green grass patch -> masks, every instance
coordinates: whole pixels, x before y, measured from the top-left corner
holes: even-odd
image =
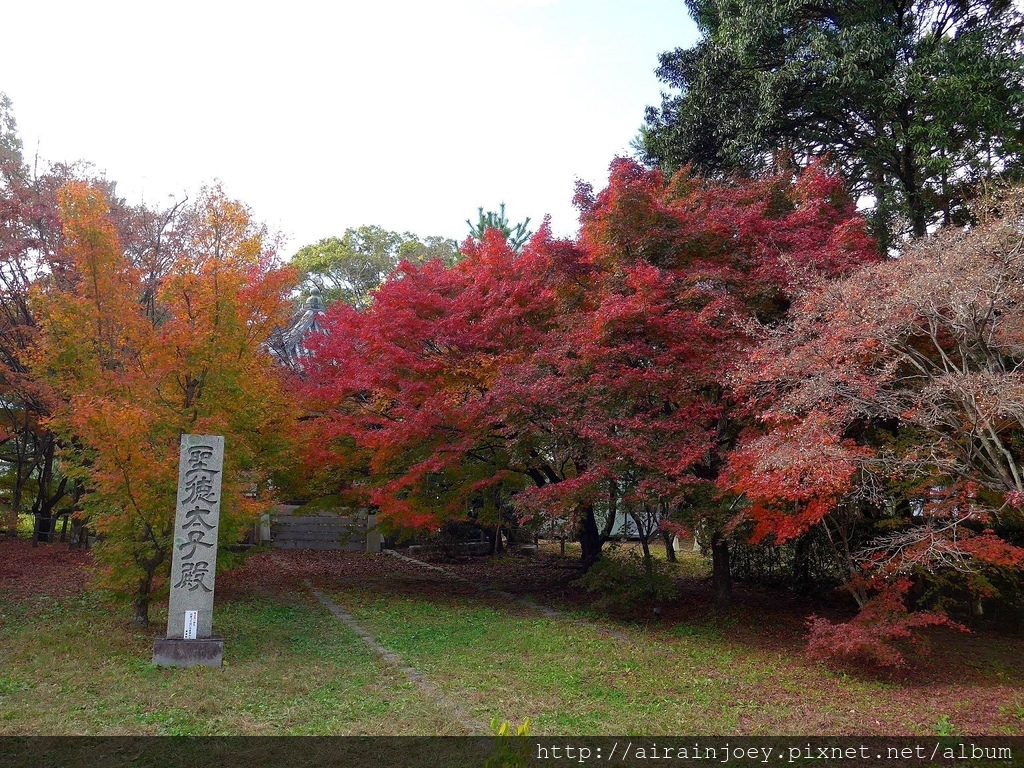
[[[384,644],[451,689],[461,689],[482,719],[497,717],[518,721],[529,715],[537,733],[626,733],[638,728],[634,718],[648,708],[644,696],[654,669],[641,666],[632,647],[588,628],[551,619],[516,616],[482,604],[453,610],[451,606],[404,600],[375,600],[359,603],[356,617],[370,624]],[[674,685],[660,697],[661,718],[670,718],[690,686]]]
[[[630,629],[631,643],[608,635],[596,624],[529,616],[500,604],[395,596],[386,598],[354,589],[334,593],[335,599],[375,632],[380,642],[396,652],[465,705],[472,715],[488,722],[493,717],[517,722],[529,716],[535,734],[580,734],[779,733],[779,723],[808,703],[806,687],[799,678],[809,667],[792,668],[791,660],[732,644],[715,625],[682,625],[673,632],[649,633]],[[830,695],[856,703],[877,695],[879,684],[849,681],[828,686],[821,697],[823,705]]]
[[[386,557],[314,557],[308,577],[434,687],[478,722],[531,720],[531,733],[575,735],[910,733],[933,735],[948,732],[1019,733],[1024,720],[1023,673],[1014,638],[978,638],[981,664],[944,676],[937,662],[928,687],[831,670],[806,662],[790,614],[777,615],[774,605],[748,604],[722,613],[709,609],[673,611],[672,618],[616,621],[591,610],[551,618],[493,593],[484,594]],[[0,639],[6,650],[0,677],[0,735],[29,734],[147,735],[456,734],[453,713],[364,646],[363,641],[313,599],[294,574],[279,583],[269,571],[273,588],[262,594],[259,580],[238,581],[215,606],[215,629],[226,640],[224,669],[169,669],[151,665],[152,642],[166,616],[162,607],[154,609],[154,628],[143,631],[126,622],[127,610],[100,592],[60,599],[30,592],[0,600]],[[268,556],[259,567],[275,567],[275,559]]]
[[[416,688],[365,648],[358,638],[317,605],[306,602],[287,604],[251,599],[219,605],[215,610],[216,631],[225,638],[225,668],[170,669],[150,664],[155,631],[142,631],[110,617],[123,615],[98,595],[31,605],[0,602],[0,641],[6,649],[3,675],[0,679],[0,734],[108,734],[195,735],[244,734],[287,735],[453,733],[447,718]]]

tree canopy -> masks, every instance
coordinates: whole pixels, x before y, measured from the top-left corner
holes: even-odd
[[[454,240],[433,236],[422,239],[408,232],[402,233],[389,231],[377,226],[363,226],[347,229],[342,237],[331,237],[301,248],[292,259],[292,263],[299,271],[306,289],[316,287],[326,302],[341,301],[357,308],[364,308],[370,304],[375,290],[403,260],[415,263],[424,263],[435,258],[449,265],[459,258],[458,247]]]
[[[266,344],[272,330],[286,321],[294,273],[280,267],[266,232],[251,220],[248,210],[215,188],[207,190],[181,211],[166,271],[155,287],[130,258],[118,235],[104,192],[83,182],[71,182],[58,192],[62,236],[60,254],[68,272],[67,280],[43,279],[31,289],[41,331],[33,352],[35,375],[51,387],[55,398],[51,422],[64,444],[63,462],[87,487],[80,505],[103,539],[96,556],[106,566],[108,583],[134,594],[136,622],[147,623],[150,598],[170,570],[177,458],[181,433],[218,434],[226,437],[222,527],[225,546],[237,540],[239,530],[268,505],[265,494],[271,471],[284,464],[294,413]]]
[[[1024,389],[1019,378],[1024,355],[1020,293],[1024,272],[1024,193],[1018,190],[979,208],[980,225],[968,231],[952,229],[910,248],[899,258],[865,266],[846,278],[815,289],[790,310],[788,323],[767,333],[736,378],[737,392],[756,419],[730,458],[721,484],[744,495],[755,539],[783,542],[821,528],[847,573],[847,586],[866,612],[860,624],[891,622],[913,580],[951,601],[954,594],[980,608],[982,599],[1013,591],[1024,560],[1024,464]],[[817,625],[819,645],[842,641],[850,653],[864,652],[877,635],[838,633],[825,621]]]
[[[371,308],[361,312],[338,304],[324,318],[325,334],[311,341],[306,392],[309,410],[321,415],[311,422],[313,459],[350,477],[352,464],[366,463],[367,477],[354,488],[397,524],[429,527],[446,518],[464,516],[474,500],[501,486],[524,516],[553,515],[568,518],[582,541],[584,562],[596,561],[614,515],[624,508],[679,508],[689,488],[715,479],[725,406],[719,384],[746,347],[743,317],[774,317],[812,281],[840,273],[872,257],[872,247],[840,182],[814,167],[798,180],[789,174],[756,182],[719,184],[681,172],[668,183],[659,171],[646,171],[630,160],[617,160],[605,191],[579,190],[583,229],[577,242],[552,239],[545,225],[518,254],[496,228],[466,246],[465,260],[449,268],[439,262],[401,267],[400,278],[382,285]]]
[[[831,0],[823,2],[688,0],[687,5],[703,36],[695,46],[663,53],[657,75],[669,88],[659,107],[649,107],[637,144],[646,161],[672,170],[688,163],[703,173],[758,173],[773,164],[829,155],[857,195],[870,195],[874,201],[874,230],[883,249],[906,231],[921,237],[933,223],[963,221],[966,201],[995,176],[1020,172],[1024,149],[1024,27],[1019,9],[1009,0],[869,0]]]

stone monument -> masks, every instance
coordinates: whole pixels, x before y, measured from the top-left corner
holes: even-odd
[[[216,560],[224,447],[224,437],[183,434],[181,440],[176,516],[174,530],[168,618],[166,638],[157,639],[154,644],[153,664],[188,667],[199,665],[221,667],[223,658],[223,639],[212,636],[212,615],[216,570]]]

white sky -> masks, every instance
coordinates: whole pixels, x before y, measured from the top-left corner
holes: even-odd
[[[512,223],[531,216],[531,229],[549,212],[556,234],[574,235],[578,224],[571,203],[576,177],[603,186],[611,158],[628,152],[647,105],[661,103],[654,73],[658,52],[694,43],[697,34],[681,0],[331,0],[268,3],[182,0],[173,3],[35,0],[8,4],[3,11],[4,41],[0,48],[0,87],[11,99],[26,153],[48,160],[88,160],[118,183],[119,194],[156,205],[219,178],[229,194],[249,204],[260,219],[289,236],[288,252],[349,227],[375,223],[388,229],[463,239],[479,205],[495,211],[503,200]]]

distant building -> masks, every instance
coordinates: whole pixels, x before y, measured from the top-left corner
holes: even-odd
[[[310,355],[305,346],[306,340],[313,334],[325,330],[322,321],[326,308],[319,290],[314,287],[305,301],[301,310],[297,315],[291,326],[275,333],[270,345],[271,353],[282,363],[291,367],[301,367],[302,360]]]

